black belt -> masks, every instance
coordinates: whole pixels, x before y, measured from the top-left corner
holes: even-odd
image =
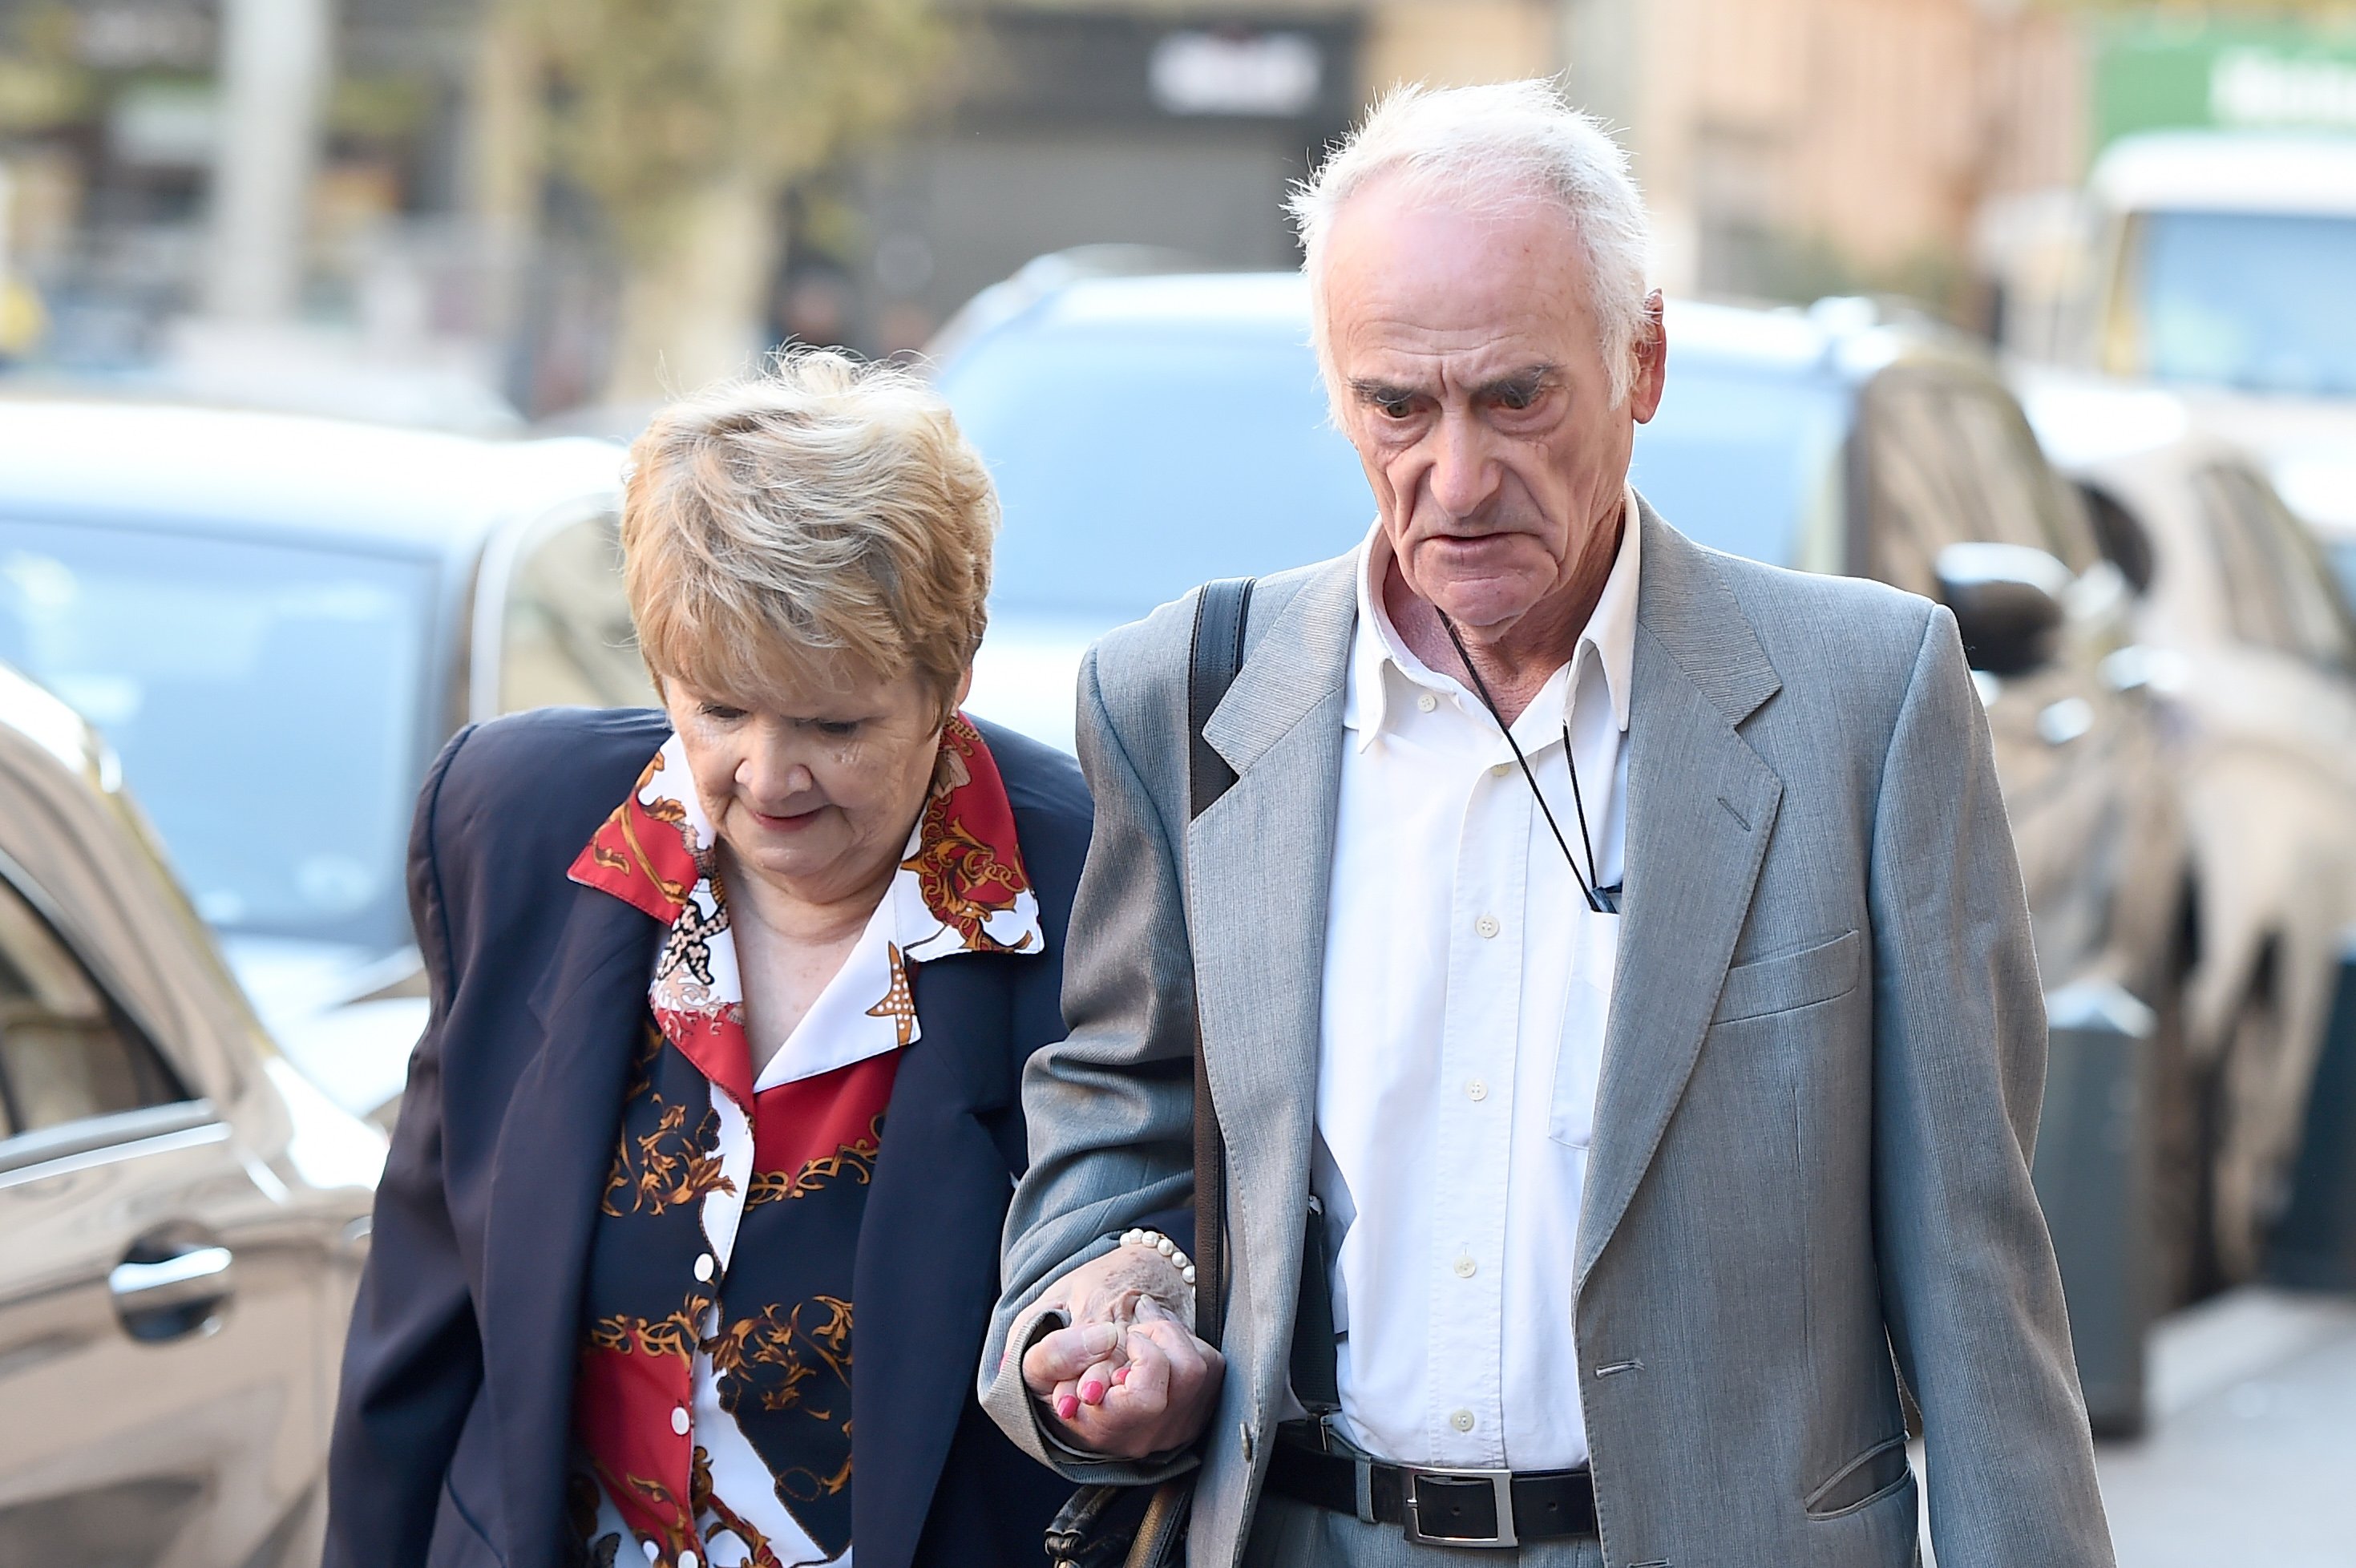
[[[1404,1527],[1409,1541],[1461,1547],[1513,1547],[1522,1542],[1596,1535],[1597,1524],[1591,1475],[1588,1469],[1522,1473],[1408,1466],[1321,1450],[1313,1427],[1287,1423],[1271,1455],[1268,1485],[1275,1493],[1334,1512]]]

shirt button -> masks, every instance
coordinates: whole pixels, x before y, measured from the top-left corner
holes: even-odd
[[[685,1435],[691,1429],[691,1414],[685,1407],[674,1407],[671,1418],[671,1425],[675,1434]]]
[[[1485,1100],[1489,1092],[1488,1087],[1483,1079],[1474,1079],[1468,1081],[1465,1087],[1465,1091],[1469,1098],[1476,1102]]]
[[[1483,914],[1475,920],[1475,929],[1479,935],[1485,939],[1494,939],[1498,935],[1502,928],[1499,920],[1494,916]]]
[[[1477,1266],[1474,1259],[1468,1254],[1459,1254],[1452,1265],[1453,1271],[1458,1277],[1469,1279],[1476,1273]]]
[[[1488,771],[1492,777],[1503,779],[1509,776],[1514,769],[1514,764],[1501,762],[1491,767]]]
[[[1474,1423],[1473,1412],[1464,1409],[1459,1409],[1450,1416],[1450,1423],[1459,1434],[1471,1432]]]
[[[716,1267],[715,1260],[710,1253],[703,1253],[697,1258],[693,1270],[696,1279],[700,1282],[710,1282],[713,1277]]]
[[[1425,692],[1419,694],[1417,701],[1417,705],[1419,711],[1428,714],[1433,712],[1438,704],[1438,697],[1430,692]]]

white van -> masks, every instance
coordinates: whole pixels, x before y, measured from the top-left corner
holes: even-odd
[[[2182,392],[2202,425],[2256,452],[2286,500],[2325,536],[2344,581],[2356,589],[2356,135],[2190,129],[2140,134],[2114,141],[2094,165],[2082,202],[2066,217],[2047,206],[2040,221],[2015,225],[1990,247],[2008,287],[2007,342],[2019,352],[2126,379],[2161,381]]]

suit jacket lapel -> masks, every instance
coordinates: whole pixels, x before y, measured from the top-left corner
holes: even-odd
[[[1703,553],[1640,504],[1644,552],[1631,714],[1626,903],[1581,1221],[1578,1276],[1582,1283],[1633,1197],[1688,1079],[1748,909],[1781,799],[1782,782],[1737,730],[1781,685],[1740,607]],[[1321,566],[1252,642],[1247,663],[1205,733],[1239,776],[1228,793],[1187,830],[1189,912],[1210,1070],[1238,1192],[1303,1190],[1312,1133],[1328,887],[1337,812],[1348,649],[1355,618],[1355,555]]]
[[[648,1023],[647,987],[662,928],[653,918],[604,892],[567,886],[573,906],[559,951],[531,1004],[542,1026],[541,1049],[519,1079],[502,1131],[486,1229],[483,1316],[486,1372],[506,1463],[509,1541],[517,1568],[555,1563],[564,1536],[562,1508],[571,1435],[574,1361],[579,1352],[581,1292],[599,1190],[610,1167],[629,1065]]]
[[[1580,1226],[1577,1277],[1582,1285],[1641,1183],[1695,1064],[1750,904],[1780,802],[1782,781],[1738,732],[1738,726],[1781,686],[1745,616],[1702,551],[1661,523],[1646,505],[1630,723],[1625,901]]]
[[[1305,1191],[1314,1108],[1327,897],[1337,811],[1348,650],[1355,617],[1355,554],[1321,565],[1272,618],[1256,614],[1248,660],[1204,733],[1238,775],[1235,785],[1185,832],[1188,913],[1214,1097],[1226,1137],[1234,1193]]]
[[[854,1279],[854,1535],[858,1562],[872,1568],[905,1568],[912,1558],[971,1389],[970,1379],[947,1374],[942,1347],[976,1348],[983,1339],[998,1275],[998,1247],[1011,1187],[1002,1156],[976,1113],[1012,1100],[1006,992],[1017,967],[1046,961],[1032,957],[969,953],[916,965],[911,983],[921,1024],[921,1036],[905,1051],[897,1071],[862,1227]]]

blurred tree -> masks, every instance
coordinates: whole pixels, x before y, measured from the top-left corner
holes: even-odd
[[[38,132],[70,123],[86,113],[92,91],[90,75],[74,59],[75,16],[65,5],[51,4],[29,7],[0,26],[0,134]]]
[[[832,160],[847,144],[888,126],[916,100],[942,50],[932,0],[502,0],[495,23],[534,71],[548,165],[596,199],[626,260],[621,319],[605,393],[611,401],[642,401],[744,369],[756,338],[781,239],[781,194],[788,182]]]

